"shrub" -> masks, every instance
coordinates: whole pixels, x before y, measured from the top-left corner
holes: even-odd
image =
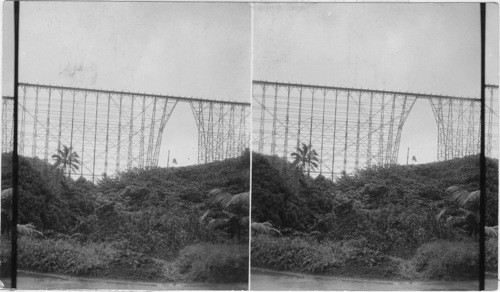
[[[149,279],[160,278],[163,273],[161,265],[155,262],[151,259],[141,254],[127,251],[120,251],[111,243],[95,243],[81,244],[75,241],[60,239],[47,239],[43,240],[26,237],[21,237],[19,240],[19,268],[47,272],[78,275],[93,276],[105,276],[119,278]]]
[[[120,251],[113,256],[109,261],[108,268],[106,275],[114,278],[139,279],[160,279],[164,274],[162,264],[149,257],[145,256],[144,254],[127,250],[123,251]]]
[[[472,278],[477,277],[478,270],[479,250],[478,245],[472,241],[449,241],[441,240],[422,245],[417,251],[415,256],[412,261],[416,272],[422,277],[431,279],[456,278]]]
[[[54,240],[50,239],[46,240],[33,239],[28,237],[21,237],[18,242],[19,246],[18,260],[20,268],[57,273],[66,273],[80,275],[99,276],[103,274],[107,264],[116,251],[110,245],[93,243],[86,245],[82,245],[66,240]]]
[[[278,238],[274,238],[264,235],[252,236],[252,265],[259,266],[265,266],[285,270],[309,272],[331,272],[340,267],[343,263],[340,255],[330,244],[320,244],[313,241],[301,238],[290,238],[286,237]]]
[[[340,275],[358,276],[369,277],[390,277],[400,275],[400,261],[395,258],[389,257],[380,252],[369,247],[369,242],[365,239],[347,240],[335,242],[327,240],[318,243],[312,236],[291,238],[289,237],[273,238],[266,235],[252,236],[252,265],[294,271],[318,273],[326,273]]]
[[[498,241],[496,236],[495,236],[487,238],[485,244],[485,248],[486,248],[485,252],[486,256],[486,269],[489,271],[494,272],[496,273],[498,269]]]
[[[10,238],[6,237],[2,237],[0,241],[0,276],[5,277],[9,276],[11,271],[10,272],[11,266],[11,243]]]
[[[177,262],[180,273],[185,275],[188,280],[195,281],[224,282],[248,282],[248,245],[220,244],[205,244],[192,245],[185,248],[181,251]]]

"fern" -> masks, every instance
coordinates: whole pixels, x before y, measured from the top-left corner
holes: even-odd
[[[22,224],[18,224],[17,227],[17,231],[19,233],[17,234],[30,236],[34,234],[43,235],[39,230],[38,232],[33,224],[34,223],[29,223],[24,225]]]
[[[274,228],[273,228],[272,224],[268,221],[262,223],[256,222],[252,222],[251,226],[252,230],[258,233],[262,233],[269,234],[270,232],[274,232],[280,235],[281,235],[280,231]]]

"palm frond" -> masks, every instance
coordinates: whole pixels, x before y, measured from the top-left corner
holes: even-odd
[[[223,191],[220,189],[214,189],[212,190],[207,194],[211,197],[217,195]]]
[[[38,232],[32,222],[24,225],[20,224],[17,225],[17,232],[21,235],[26,235],[30,236],[34,234],[43,235],[39,230]]]
[[[248,192],[244,192],[232,196],[232,197],[226,206],[225,205],[226,208],[230,206],[249,206],[250,193]]]
[[[465,216],[450,216],[450,217],[446,219],[446,223],[445,223],[448,227],[452,227],[459,224],[467,221]]]
[[[13,189],[11,188],[10,188],[3,190],[1,193],[1,199],[11,200],[13,192]]]
[[[469,192],[457,186],[452,186],[447,189],[445,193],[446,193],[450,194],[453,200],[457,202],[460,206],[464,206],[466,203],[479,200],[480,196],[480,191]]]
[[[445,209],[441,210],[436,216],[436,220],[437,220],[439,221],[444,214],[445,214],[447,210]]]
[[[210,210],[210,209],[206,211],[199,219],[200,224],[204,223],[206,221],[207,217],[211,215],[213,213],[212,210]]]
[[[280,231],[272,227],[272,224],[268,221],[262,223],[256,222],[252,222],[251,225],[251,229],[256,232],[259,233],[263,233],[267,234],[271,232],[274,232],[280,235],[281,235]]]
[[[248,226],[249,222],[249,216],[243,216],[245,217],[241,217],[240,220],[240,225],[245,226],[249,227]]]
[[[223,207],[223,208],[227,208],[226,206],[229,204],[233,196],[230,194],[226,192],[220,192],[214,197],[213,198],[213,202]]]
[[[484,227],[485,231],[485,234],[488,236],[494,237],[498,236],[498,225],[496,226],[486,226]]]
[[[230,219],[211,219],[207,225],[208,228],[212,230],[218,229],[223,227],[228,224],[229,220]]]
[[[223,210],[222,213],[224,214],[230,219],[238,218],[239,216],[237,214]]]

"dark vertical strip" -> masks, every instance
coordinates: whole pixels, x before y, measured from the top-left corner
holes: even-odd
[[[485,37],[486,15],[486,3],[480,3],[481,27],[481,140],[480,163],[480,210],[479,247],[479,290],[485,290],[485,229],[484,231],[486,211],[485,209],[486,199],[486,170],[485,147],[485,91],[484,93],[485,85]]]
[[[12,217],[11,240],[11,288],[17,288],[17,257],[18,253],[17,246],[17,237],[18,239],[17,227],[18,217],[19,175],[18,143],[18,112],[19,108],[18,101],[18,87],[19,83],[18,79],[19,65],[19,28],[20,6],[19,1],[15,1],[14,4],[14,79],[14,107],[13,111],[14,119],[14,137],[12,163],[12,183],[13,187],[12,204]]]

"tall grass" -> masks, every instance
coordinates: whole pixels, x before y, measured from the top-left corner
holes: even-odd
[[[35,239],[27,237],[21,237],[19,240],[19,255],[18,260],[20,269],[26,269],[53,273],[92,276],[125,277],[142,278],[159,278],[163,276],[162,266],[156,263],[151,259],[141,254],[120,250],[114,247],[113,243],[90,243],[82,244],[75,241],[62,239]]]
[[[100,276],[106,268],[111,258],[116,255],[117,251],[108,244],[100,243],[91,243],[83,245],[63,240],[43,240],[26,237],[21,237],[19,240],[19,267],[23,269],[29,269],[47,272],[76,274],[77,275],[85,275]]]
[[[203,244],[197,244],[189,246],[181,250],[179,257],[177,260],[179,272],[184,275],[187,280],[194,281],[225,282],[248,282],[248,245],[234,244],[213,244],[205,243]]]
[[[466,241],[449,241],[441,240],[422,245],[417,251],[415,256],[412,261],[417,275],[424,278],[432,279],[473,278],[477,277],[478,273],[479,249],[478,244],[472,240]]]
[[[489,237],[486,241],[485,245],[486,249],[485,251],[486,257],[486,269],[491,272],[497,273],[498,271],[498,239],[495,235],[495,237]]]
[[[335,241],[326,240],[319,242],[313,238],[303,237],[292,238],[288,237],[274,238],[267,236],[261,235],[252,237],[252,265],[275,268],[284,270],[341,275],[373,277],[380,277],[395,276],[399,275],[399,261],[395,258],[387,256],[380,252],[371,249],[366,239]]]
[[[331,244],[321,244],[308,240],[300,238],[287,238],[289,237],[275,238],[264,235],[252,236],[252,248],[251,252],[252,260],[252,265],[268,267],[284,270],[294,271],[313,272],[317,273],[324,272],[331,272],[341,267],[344,263],[338,250]]]

